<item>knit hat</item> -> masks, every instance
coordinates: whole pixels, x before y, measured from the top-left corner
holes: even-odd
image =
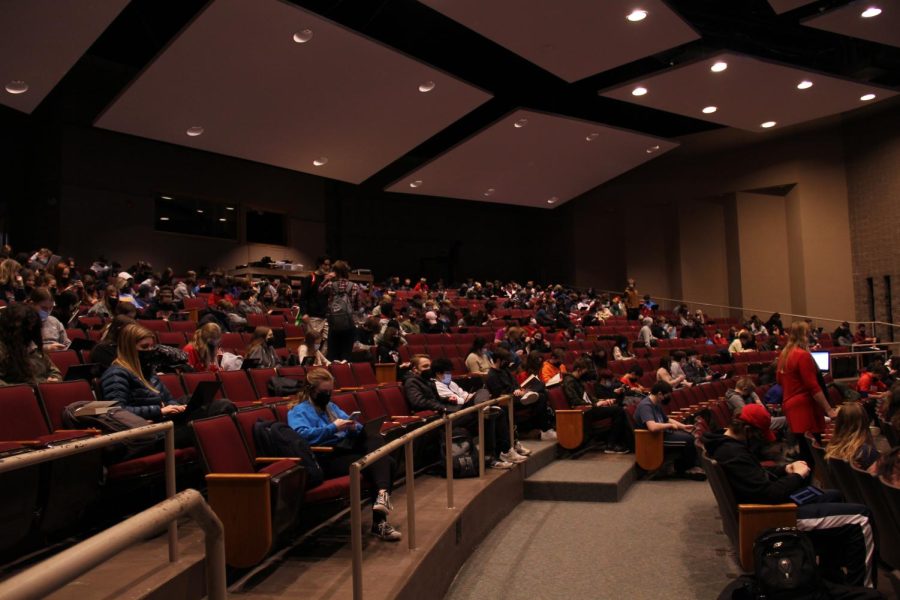
[[[739,417],[741,421],[753,426],[762,431],[767,442],[775,442],[775,433],[771,431],[771,416],[766,407],[759,404],[751,403],[753,404],[746,404],[742,409]]]

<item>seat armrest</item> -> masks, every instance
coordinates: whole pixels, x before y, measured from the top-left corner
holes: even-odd
[[[753,545],[759,534],[768,529],[778,527],[795,527],[797,505],[793,503],[771,505],[765,504],[738,504],[738,535],[739,559],[743,568],[750,571],[754,569]]]
[[[419,420],[423,421],[425,420],[423,417],[414,415],[393,415],[389,418],[393,420],[400,419]]]
[[[103,433],[99,430],[94,428],[87,428],[85,429],[57,429],[52,432],[55,433],[80,433],[91,436],[96,435],[100,435]]]
[[[256,457],[255,462],[261,464],[269,463],[273,463],[285,460],[288,460],[296,462],[302,462],[302,458],[298,457]]]
[[[44,445],[41,441],[37,440],[4,440],[4,442],[18,444],[24,446],[40,447]]]
[[[334,452],[334,448],[326,446],[311,446],[309,449],[315,453],[330,453]]]

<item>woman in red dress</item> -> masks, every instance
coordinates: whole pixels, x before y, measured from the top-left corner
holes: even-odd
[[[809,324],[803,320],[792,324],[788,341],[779,358],[777,368],[777,380],[784,390],[782,408],[790,429],[798,440],[803,458],[812,467],[812,455],[805,438],[807,432],[813,433],[818,439],[825,427],[825,417],[834,418],[837,412],[830,406],[820,385],[817,374],[818,368],[808,349],[809,339]]]

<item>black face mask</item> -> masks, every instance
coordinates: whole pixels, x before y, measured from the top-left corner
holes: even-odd
[[[419,373],[420,377],[426,380],[429,380],[433,378],[433,371],[432,369],[428,369],[421,372]]]
[[[274,338],[271,338],[266,340],[266,345],[270,347],[274,347],[275,346],[275,342]]]
[[[331,398],[331,393],[327,391],[318,391],[312,398],[313,402],[319,409],[324,410],[330,402]]]
[[[111,308],[115,308],[117,306],[118,302],[118,298],[109,297],[107,301],[109,305]]]
[[[138,353],[141,371],[145,379],[149,379],[155,371],[157,354],[155,349],[151,349],[149,350],[139,350]]]
[[[593,381],[597,379],[597,375],[595,372],[589,371],[582,375],[581,380],[584,381]]]

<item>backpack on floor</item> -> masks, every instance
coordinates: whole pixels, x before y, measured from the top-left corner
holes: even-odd
[[[452,445],[453,477],[460,478],[479,477],[479,457],[474,441],[465,428],[453,428],[451,440]],[[440,461],[444,460],[446,455],[445,436],[440,435]],[[446,473],[445,469],[441,469],[442,474]]]
[[[755,569],[755,576],[734,593],[733,598],[751,600],[823,600],[830,597],[819,574],[816,561],[816,554],[812,543],[808,537],[795,528],[786,527],[769,529],[761,533],[754,543],[753,549]]]
[[[119,406],[111,406],[104,414],[76,415],[77,410],[92,401],[79,401],[67,405],[63,412],[63,423],[66,428],[73,429],[97,429],[104,433],[116,433],[152,424],[151,422]],[[125,440],[120,443],[109,447],[104,452],[107,462],[117,462],[134,458],[154,452],[164,437],[164,433],[153,433],[142,437]]]
[[[306,489],[311,489],[321,484],[324,480],[323,472],[306,440],[285,423],[274,421],[264,421],[260,419],[253,425],[253,436],[258,456],[273,457],[297,457],[301,459],[300,465],[306,470]]]
[[[297,379],[287,377],[275,376],[270,378],[267,384],[268,391],[271,396],[290,396],[295,395],[301,392],[303,388],[303,384]]]

